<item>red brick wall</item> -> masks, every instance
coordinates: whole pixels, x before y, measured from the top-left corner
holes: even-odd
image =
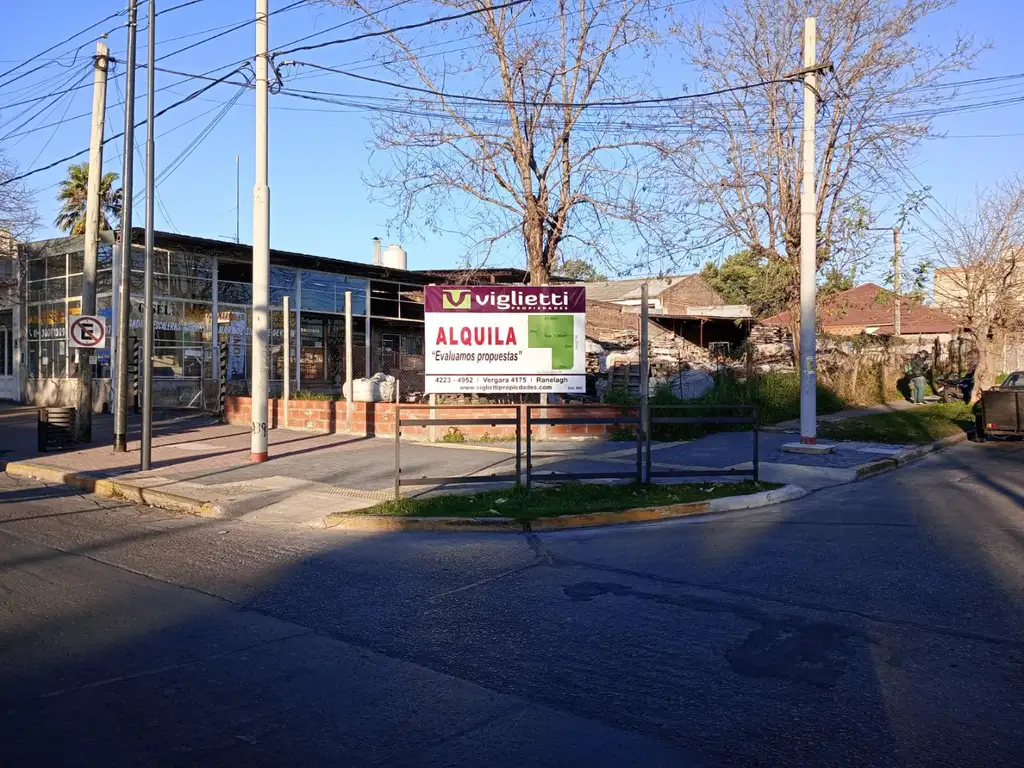
[[[345,402],[291,400],[286,424],[283,400],[271,399],[268,405],[270,425],[274,427],[366,436],[393,437],[395,433],[395,403],[353,403],[350,420]],[[565,425],[537,425],[533,434],[539,439],[606,438],[616,431],[618,425],[584,424]],[[514,418],[518,409],[525,438],[526,405],[502,407],[437,408],[433,418]],[[551,406],[544,412],[533,410],[533,417],[603,417],[623,415],[624,409],[618,406],[595,405],[569,407]],[[515,425],[459,425],[458,430],[468,439],[480,439],[486,435],[492,438],[515,438]],[[227,423],[248,425],[251,421],[251,398],[230,396],[225,399]],[[434,426],[432,435],[429,427],[403,425],[404,435],[413,440],[439,440],[449,431],[447,426]],[[401,405],[402,420],[429,419],[431,412],[429,406]]]

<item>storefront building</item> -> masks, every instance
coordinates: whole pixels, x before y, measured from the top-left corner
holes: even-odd
[[[381,372],[396,376],[406,392],[423,388],[423,286],[433,279],[425,274],[376,265],[273,250],[270,257],[271,337],[269,342],[271,395],[281,392],[286,370],[294,391],[340,393],[345,375],[345,293],[351,292],[354,377]],[[228,242],[160,232],[155,234],[153,269],[154,354],[153,367],[155,407],[213,407],[217,400],[221,351],[223,346],[229,393],[249,395],[252,372],[252,247]],[[67,319],[81,313],[83,237],[74,237],[23,244],[19,252],[22,281],[19,306],[10,311],[11,370],[18,369],[15,399],[37,404],[72,404],[76,399],[75,359],[67,347]],[[101,411],[111,403],[112,355],[116,342],[118,266],[113,232],[102,232],[97,268],[97,314],[107,320],[108,346],[89,359],[94,368],[94,408]],[[134,230],[131,265],[130,348],[132,381],[137,375],[134,350],[142,345],[144,255],[142,230]],[[284,327],[290,336],[290,359],[283,360]],[[287,295],[291,309],[286,323],[282,303]]]

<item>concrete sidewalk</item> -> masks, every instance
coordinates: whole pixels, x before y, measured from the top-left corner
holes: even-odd
[[[0,460],[9,474],[72,487],[79,490],[198,515],[274,523],[320,525],[330,515],[361,510],[394,497],[394,440],[273,429],[269,436],[271,461],[255,465],[249,462],[250,432],[235,425],[221,425],[206,415],[167,413],[155,421],[151,471],[139,472],[139,422],[129,422],[129,453],[112,452],[112,418],[105,415],[94,418],[93,443],[74,450],[37,454],[35,410],[11,409],[0,411]],[[853,481],[859,477],[896,466],[923,453],[920,448],[854,442],[836,443],[834,453],[822,457],[782,452],[789,436],[762,432],[759,438],[760,480],[813,490]],[[690,470],[703,474],[685,478],[659,478],[657,482],[731,481],[722,470],[752,468],[753,433],[725,432],[695,440],[652,444],[652,468],[656,471]],[[426,477],[514,475],[516,466],[514,445],[432,444],[402,440],[402,477],[407,480]],[[534,479],[536,483],[555,482],[574,472],[600,472],[630,475],[637,465],[636,445],[628,442],[566,441],[534,443]],[[481,490],[508,485],[508,480],[498,483],[402,485],[406,496]]]
[[[816,420],[818,424],[829,422],[836,422],[851,418],[882,413],[898,412],[914,408],[915,404],[905,400],[900,400],[854,409],[847,409],[828,414],[819,414]],[[768,432],[800,433],[800,419],[793,419],[775,424],[762,426],[762,430]],[[938,398],[931,396],[924,399],[929,403],[938,402]]]

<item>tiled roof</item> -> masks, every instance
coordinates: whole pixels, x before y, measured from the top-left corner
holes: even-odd
[[[850,328],[875,329],[873,333],[894,333],[894,297],[892,293],[873,283],[869,283],[833,295],[818,302],[818,323],[826,331],[836,328]],[[955,329],[956,323],[941,310],[904,298],[901,304],[901,334],[936,333],[949,333]],[[790,327],[794,318],[788,310],[761,321],[763,325]]]

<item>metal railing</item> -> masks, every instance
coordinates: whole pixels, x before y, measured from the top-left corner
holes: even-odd
[[[519,406],[463,405],[395,404],[394,486],[395,500],[399,499],[402,486],[438,485],[452,483],[474,483],[513,482],[518,489],[521,483],[522,469],[521,452],[522,426]],[[401,466],[401,436],[403,427],[474,426],[515,426],[515,474],[502,474],[431,477],[425,476],[414,478],[403,477]],[[497,417],[491,416],[452,418],[433,418],[432,411],[454,410],[507,411],[514,412],[514,417]],[[430,419],[402,419],[402,411],[430,411]]]
[[[586,410],[594,408],[588,405],[545,405],[526,405],[526,486],[528,490],[532,487],[533,473],[532,441],[533,427],[539,425],[553,426],[578,424],[587,425],[608,425],[631,426],[636,429],[636,472],[611,472],[607,471],[568,473],[558,473],[551,479],[564,480],[613,479],[633,478],[637,483],[642,482],[642,464],[644,439],[640,408],[635,408],[635,416],[591,416],[534,417],[533,412],[556,408],[560,411]]]
[[[656,425],[725,424],[751,425],[753,433],[752,469],[674,469],[654,471],[652,467],[651,444],[650,432],[645,438],[645,468],[647,480],[660,477],[670,478],[721,476],[751,476],[756,483],[759,479],[759,410],[758,406],[736,405],[693,405],[651,406],[649,420],[651,433]],[[750,416],[658,416],[653,414],[657,411],[696,411],[716,410],[749,411]]]

